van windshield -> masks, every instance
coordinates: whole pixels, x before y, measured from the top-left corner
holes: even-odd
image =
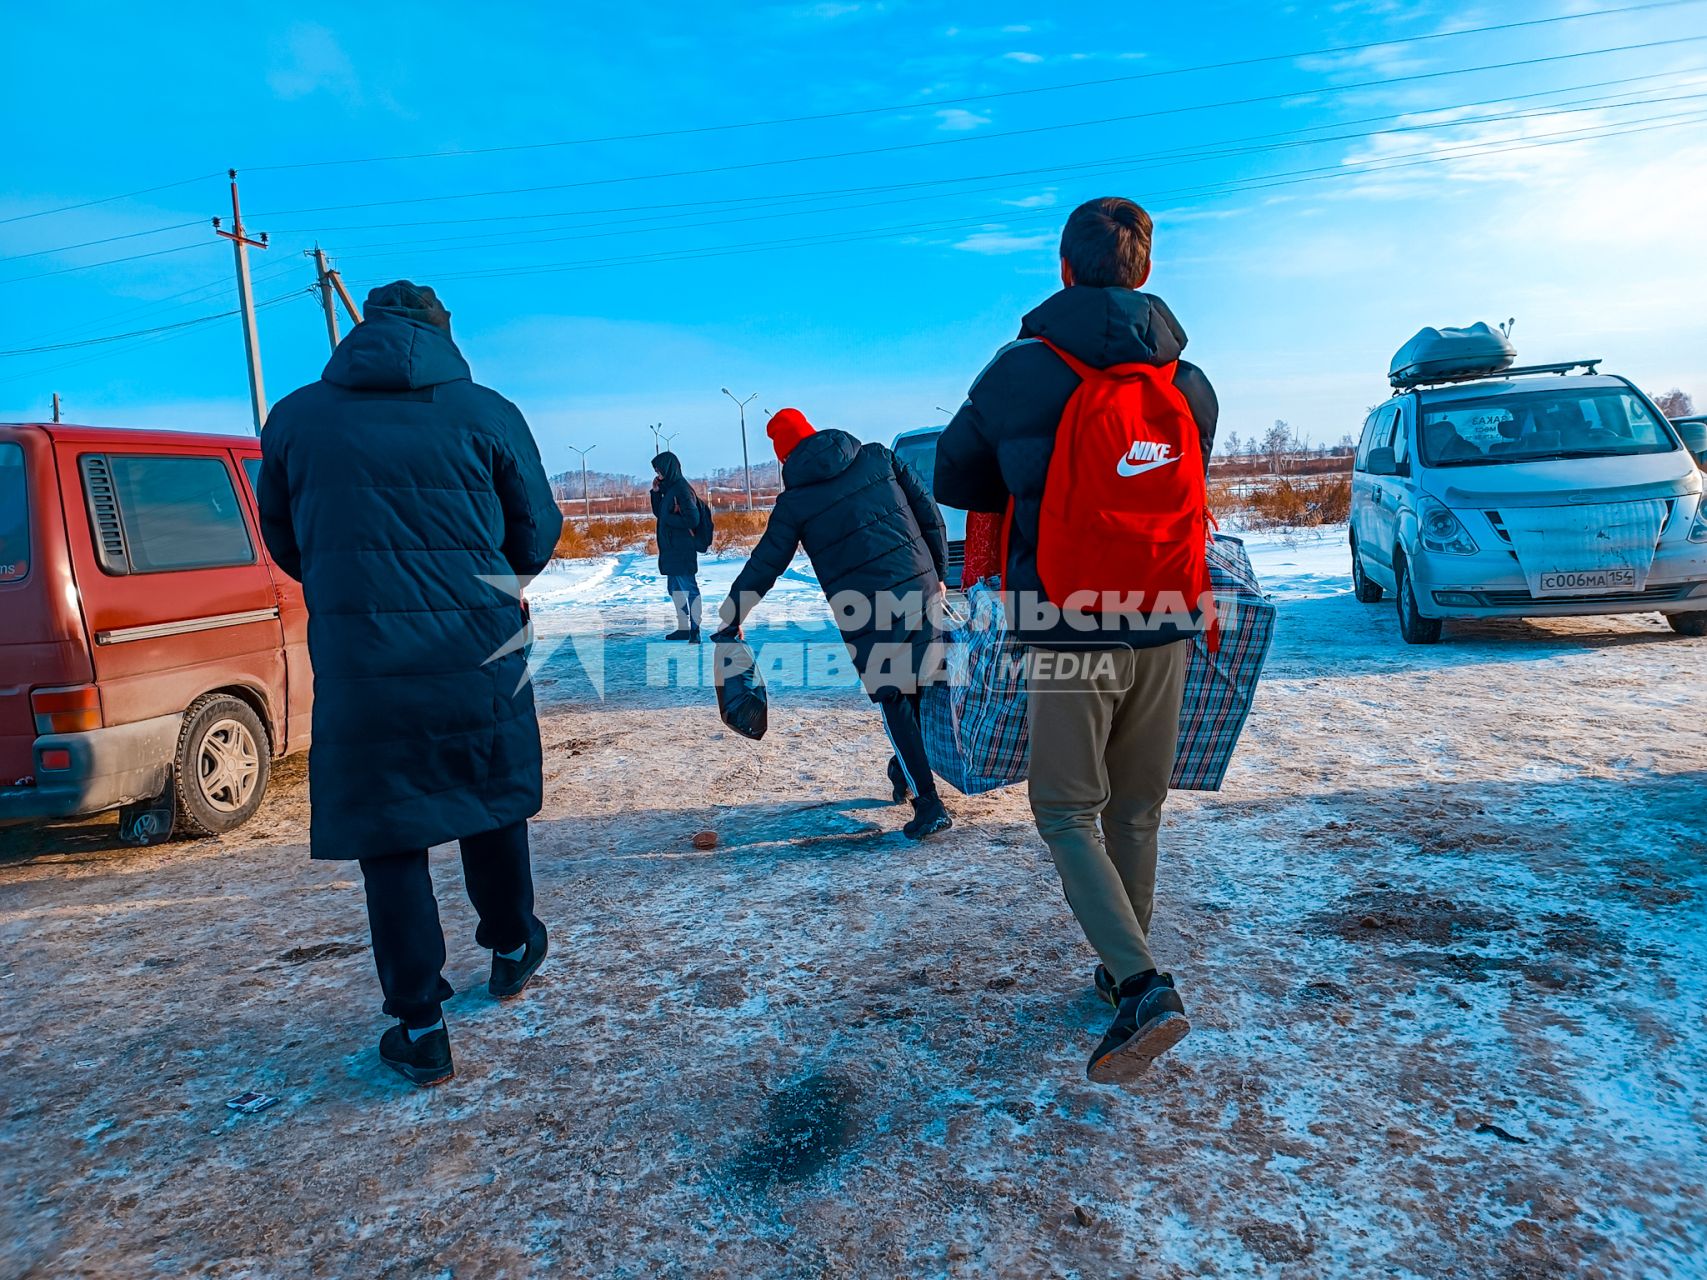
[[[939,435],[934,433],[927,436],[911,437],[898,441],[893,451],[896,456],[911,466],[919,475],[927,491],[934,493],[934,473]]]
[[[1573,389],[1569,387],[1424,405],[1419,440],[1422,459],[1429,466],[1474,465],[1671,452],[1676,446],[1667,429],[1631,390],[1615,387]]]
[[[0,443],[0,582],[20,580],[27,575],[29,567],[29,549],[24,462],[22,447],[15,443]]]

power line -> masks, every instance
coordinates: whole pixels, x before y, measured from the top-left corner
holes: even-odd
[[[1136,121],[1230,107],[1274,103],[1469,74],[1550,64],[1609,54],[1653,49],[1707,41],[1707,34],[1645,42],[1454,69],[1433,71],[1204,103],[1085,120],[908,143],[715,166],[524,187],[403,198],[271,211],[254,216],[272,218],[306,214],[516,195],[745,171],[821,161],[841,160],[951,146]]]
[[[249,171],[280,171],[494,154],[701,135],[918,110],[927,110],[1094,87],[1132,83],[1204,72],[1251,67],[1305,58],[1334,56],[1459,37],[1494,33],[1701,3],[1703,0],[1657,0],[1649,3],[1359,43],[1237,59],[1088,80],[949,98],[923,99],[897,104],[729,123],[551,141],[269,165],[249,166]]]
[[[173,254],[201,247],[206,243],[198,241],[165,249],[59,268],[27,275],[0,279],[0,285],[16,283],[45,278],[129,262]]]
[[[189,331],[187,328],[168,333],[163,333],[135,340],[130,346],[123,348],[105,348],[96,352],[56,364],[38,367],[29,371],[0,378],[0,385],[8,385],[27,380],[35,380],[49,373],[86,364],[120,354],[128,353],[153,344],[171,340]],[[296,290],[257,305],[257,311],[272,308],[299,297],[308,297],[307,290]],[[223,318],[227,316],[210,316],[209,320]]]
[[[38,354],[111,343],[186,328],[239,314],[239,308],[228,311],[206,315],[183,321],[125,333],[0,352],[0,358]],[[274,302],[293,296],[302,290],[295,290],[289,293],[270,300]]]
[[[0,256],[0,262],[19,261],[29,258],[73,251],[78,249],[160,234],[195,226],[202,226],[205,220],[196,219],[162,227],[116,235],[53,248],[35,250],[23,253]]]
[[[1429,123],[1298,138],[1289,133],[1247,136],[1194,148],[1107,159],[1028,172],[1031,181],[866,201],[712,219],[696,211],[652,215],[642,219],[579,224],[570,235],[542,236],[537,233],[548,228],[421,240],[399,240],[341,245],[341,255],[358,261],[511,247],[525,244],[550,243],[652,234],[661,228],[635,222],[658,223],[694,218],[698,227],[722,226],[1022,189],[1033,185],[1038,174],[1057,174],[1105,169],[1143,159],[1142,170],[1166,168],[1223,158],[1401,134],[1461,128],[1469,126],[1700,100],[1707,92],[1614,103],[1605,98],[1592,100],[1600,105],[1540,107],[1522,111],[1463,117]],[[1274,137],[1286,139],[1257,146],[1237,145]],[[963,179],[903,185],[937,187]],[[1406,112],[1375,119],[1394,119],[1418,113]],[[389,249],[393,252],[361,253],[363,249]],[[495,236],[524,237],[493,242]],[[611,231],[593,230],[610,225],[620,229]]]
[[[969,217],[846,231],[835,231],[782,239],[652,253],[615,258],[610,257],[456,272],[436,277],[441,280],[479,279],[588,270],[748,254],[778,249],[886,238],[899,234],[987,225],[991,220],[987,213]],[[1579,136],[1493,147],[1457,154],[1415,153],[1419,158],[1387,163],[1401,157],[1379,157],[1369,162],[1351,163],[1286,172],[1264,180],[1240,179],[1149,193],[1149,199],[1186,195],[1217,196],[1321,181],[1327,178],[1361,176],[1393,170],[1614,137],[1653,132],[1707,121],[1707,114],[1679,113],[1681,118],[1660,117],[1670,123],[1640,124],[1634,127],[1571,131]],[[1058,208],[1016,213],[1005,217],[1004,222],[1023,222],[1061,216]]]
[[[211,178],[223,176],[222,170],[198,175],[194,177],[124,193],[108,196],[50,209],[12,216],[0,220],[1,225],[64,213],[180,187]]]
[[[861,195],[1005,178],[1047,175],[1103,165],[1108,160],[1077,164],[997,171],[958,177],[673,202],[665,207],[685,212],[649,215],[645,220],[693,216],[691,211],[754,204],[771,205],[785,201],[807,201],[847,195]],[[1421,115],[1522,101],[1706,72],[1707,64],[1662,71],[1433,107],[1419,107],[1400,112],[1247,136],[1239,141],[1253,141]],[[661,207],[657,201],[609,207],[609,205],[530,213],[481,215],[473,217],[419,219],[399,222],[287,226],[281,232],[323,235],[346,230],[368,231],[398,228],[455,226],[630,213],[646,214]],[[1576,99],[1555,105],[1560,107],[1605,99]],[[400,240],[382,244],[422,243]],[[1145,153],[1164,156],[1173,152]],[[346,248],[378,247],[357,245]]]

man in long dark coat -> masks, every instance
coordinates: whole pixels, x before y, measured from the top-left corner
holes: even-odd
[[[912,468],[880,443],[862,443],[843,430],[817,431],[798,410],[790,408],[775,414],[766,428],[782,467],[783,487],[759,543],[736,579],[721,610],[723,628],[714,639],[730,637],[804,547],[869,697],[879,706],[894,753],[889,770],[896,800],[913,796],[914,818],[903,827],[908,838],[923,839],[953,825],[939,796],[926,751],[919,712],[921,679],[930,675],[947,554],[946,525],[925,484]]]
[[[455,993],[441,975],[446,950],[428,868],[427,847],[458,839],[468,894],[480,917],[476,943],[493,951],[490,992],[501,999],[519,994],[546,956],[547,934],[534,909],[526,823],[542,804],[541,746],[525,656],[516,642],[524,626],[519,590],[552,558],[562,519],[528,426],[514,405],[474,381],[449,332],[449,316],[430,289],[399,281],[369,294],[363,320],[340,343],[319,379],[277,404],[265,428],[258,494],[265,542],[281,568],[304,584],[315,685],[310,780],[312,857],[360,860],[385,1012],[400,1019],[379,1043],[381,1059],[417,1084],[436,1084],[453,1074],[440,1003]]]

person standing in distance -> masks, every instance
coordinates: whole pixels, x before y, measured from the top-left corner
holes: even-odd
[[[525,656],[517,642],[524,628],[520,589],[552,558],[563,521],[528,426],[514,404],[475,382],[450,333],[450,316],[431,288],[400,281],[371,291],[362,320],[338,345],[319,380],[282,399],[267,421],[258,496],[264,540],[281,569],[304,584],[315,687],[310,761],[311,857],[359,860],[385,1012],[399,1020],[379,1041],[380,1060],[418,1085],[438,1084],[454,1074],[441,1003],[455,993],[442,976],[446,950],[428,865],[428,847],[459,840],[467,892],[479,916],[477,944],[493,952],[489,989],[500,1000],[520,994],[546,957],[547,931],[535,912],[526,822],[542,805],[541,744]]]

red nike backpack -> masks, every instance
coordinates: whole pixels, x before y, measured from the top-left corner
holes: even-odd
[[[1140,614],[1206,609],[1213,644],[1213,603],[1206,554],[1210,514],[1198,428],[1184,397],[1174,383],[1176,361],[1161,365],[1130,363],[1096,370],[1044,340],[1081,380],[1062,412],[1039,517],[1037,568],[1048,601],[1094,614],[1133,614],[1132,608],[1104,608],[1105,603],[1135,603]]]

